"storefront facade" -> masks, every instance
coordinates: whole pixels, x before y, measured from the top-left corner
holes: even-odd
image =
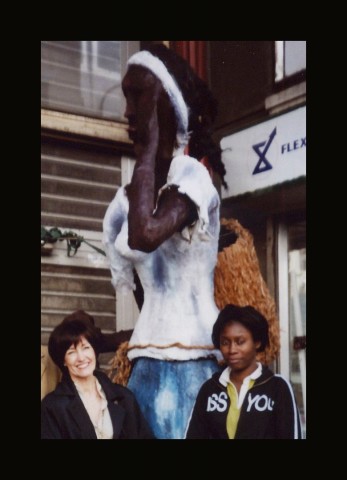
[[[222,150],[227,173],[228,190],[221,188],[221,217],[235,218],[250,231],[253,237],[263,276],[276,302],[280,326],[281,351],[278,360],[273,368],[292,382],[300,409],[303,430],[306,431],[306,179],[306,41],[288,42],[209,42],[210,74],[210,84],[222,107],[216,131]]]
[[[219,112],[215,126],[215,140],[220,142],[227,173],[228,191],[214,178],[221,195],[221,217],[236,219],[252,233],[262,273],[277,304],[281,335],[281,353],[273,368],[290,379],[295,389],[304,429],[306,424],[306,141],[306,41],[186,41],[165,43],[187,58],[202,78],[206,80],[219,102]],[[131,144],[127,137],[123,98],[120,86],[127,59],[134,52],[146,46],[147,42],[135,41],[42,41],[41,123],[42,139],[41,172],[41,223],[46,228],[57,227],[63,231],[72,230],[101,248],[102,220],[105,210],[119,187],[130,180],[134,162]],[[138,311],[132,296],[116,296],[110,281],[110,274],[105,258],[83,243],[74,257],[67,257],[65,242],[57,242],[52,249],[42,249],[41,264],[41,343],[46,344],[51,330],[65,315],[80,307],[97,317],[103,332],[111,332],[133,327]]]

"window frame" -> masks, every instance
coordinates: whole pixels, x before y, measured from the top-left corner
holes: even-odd
[[[280,331],[280,343],[281,347],[279,357],[277,361],[277,365],[279,373],[284,376],[287,380],[292,382],[291,367],[291,350],[290,301],[290,272],[288,255],[289,249],[289,226],[291,222],[289,218],[282,218],[277,223],[276,239],[277,249],[277,295],[278,311]],[[303,434],[306,436],[307,412],[306,405],[306,356],[305,354],[303,364],[305,368],[303,373],[304,377],[302,381],[302,394],[303,398],[305,425]],[[303,334],[299,332],[299,335]]]
[[[105,119],[67,112],[46,108],[41,108],[41,138],[52,137],[64,142],[68,141],[104,145],[113,149],[117,149],[121,156],[121,165],[122,185],[129,183],[135,161],[131,158],[133,154],[133,144],[128,135],[128,126],[125,119],[120,121]],[[62,248],[56,248],[52,256],[41,256],[41,264],[76,266],[96,268],[91,258],[98,257],[99,267],[108,269],[108,264],[105,258],[98,255],[90,249],[85,252],[82,246],[75,257],[67,257],[65,245],[58,245]],[[123,295],[116,293],[116,313],[117,331],[134,327],[139,312],[133,295]],[[126,63],[129,57],[135,52],[140,50],[140,42],[123,42],[121,50],[121,71],[125,71]],[[90,240],[94,244],[102,248],[102,232],[72,229],[77,233]]]
[[[62,134],[75,135],[79,135],[92,138],[98,140],[110,140],[110,141],[127,145],[133,145],[128,136],[127,123],[120,122],[95,118],[53,110],[41,108],[41,129],[45,129],[51,131],[61,132]]]
[[[275,84],[286,82],[291,78],[293,82],[298,77],[302,77],[304,71],[305,73],[307,68],[300,68],[297,70],[290,74],[286,74],[286,67],[285,63],[286,51],[286,45],[285,45],[287,41],[275,41]]]
[[[127,144],[131,143],[127,134],[127,122],[122,112],[120,112],[120,120],[114,120],[86,115],[76,112],[72,113],[46,107],[41,107],[41,127],[78,135],[82,135],[114,141]],[[121,75],[126,69],[126,64],[131,55],[140,50],[140,41],[121,41],[120,57]],[[97,58],[93,55],[93,68],[101,69],[102,73],[108,72],[108,70],[102,68],[97,65]],[[91,49],[95,52],[98,46],[92,41]],[[86,45],[87,41],[82,41],[82,49],[86,51]],[[123,110],[125,105],[120,108]]]

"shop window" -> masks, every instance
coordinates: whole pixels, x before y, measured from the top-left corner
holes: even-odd
[[[41,225],[47,228],[57,227],[63,232],[72,231],[102,250],[102,221],[107,208],[120,186],[128,182],[133,168],[133,160],[123,154],[129,151],[124,118],[124,102],[121,90],[121,80],[125,72],[127,59],[139,49],[140,41],[41,41],[41,108],[42,141],[41,154]],[[97,324],[105,333],[133,327],[138,312],[132,294],[124,298],[116,295],[111,283],[111,277],[107,259],[84,243],[73,257],[67,255],[66,243],[58,241],[41,255],[41,343],[46,344],[51,331],[68,313],[81,308],[94,316]],[[107,365],[106,358],[101,364]]]
[[[275,76],[275,81],[278,82],[299,72],[306,69],[306,41],[276,41],[275,44],[276,59]]]
[[[139,49],[139,42],[109,41],[41,41],[41,104],[42,108],[77,114],[97,118],[122,121],[124,108],[123,98],[121,90],[121,80],[125,72],[126,62],[130,55]]]
[[[89,144],[60,142],[59,140],[42,139],[41,150],[41,223],[45,225],[55,225],[61,227],[73,229],[81,229],[102,232],[102,220],[108,205],[111,201],[121,183],[121,157],[114,151]]]
[[[281,337],[280,368],[280,373],[291,381],[299,408],[304,437],[306,437],[306,221],[283,223],[279,224],[278,241],[278,298]]]

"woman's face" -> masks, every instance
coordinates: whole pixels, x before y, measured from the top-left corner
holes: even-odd
[[[95,352],[92,346],[83,335],[80,340],[74,347],[73,343],[66,352],[64,359],[64,364],[68,369],[70,375],[73,381],[80,379],[85,379],[92,375],[96,367],[96,357]]]
[[[228,366],[233,370],[231,371],[244,372],[246,376],[253,372],[257,366],[256,361],[257,349],[260,345],[260,342],[254,342],[251,332],[240,323],[236,321],[232,321],[226,324],[220,335],[220,350]]]

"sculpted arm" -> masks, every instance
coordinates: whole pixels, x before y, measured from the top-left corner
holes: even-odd
[[[157,210],[153,213],[156,206],[156,193],[158,189],[156,182],[158,178],[163,180],[162,169],[166,169],[158,152],[162,152],[165,159],[165,144],[169,143],[165,133],[169,126],[163,122],[159,125],[158,115],[164,95],[160,81],[154,76],[149,73],[146,79],[146,86],[136,97],[137,104],[136,137],[135,147],[136,162],[131,182],[127,189],[127,193],[129,201],[129,212],[128,216],[129,230],[129,244],[130,248],[148,252],[155,250],[161,243],[190,223],[197,217],[195,205],[187,196],[179,193],[175,187],[165,191],[161,197]],[[172,152],[168,152],[166,158],[171,157]],[[165,130],[160,132],[160,128]]]

